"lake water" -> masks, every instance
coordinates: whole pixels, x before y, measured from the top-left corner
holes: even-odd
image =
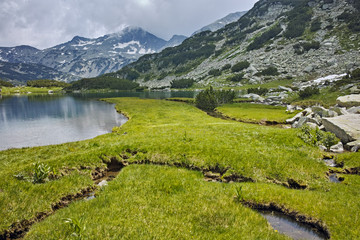
[[[160,99],[172,97],[193,97],[195,92],[119,92],[117,93],[72,94],[56,95],[28,95],[5,97],[0,97],[0,150],[15,148],[39,146],[77,141],[92,138],[96,136],[111,132],[112,128],[123,124],[128,120],[122,115],[117,113],[113,105],[96,100],[99,98],[114,97],[129,97],[152,98]]]

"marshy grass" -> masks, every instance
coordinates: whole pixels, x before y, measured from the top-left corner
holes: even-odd
[[[206,239],[210,237],[218,239],[280,239],[284,237],[273,232],[265,220],[257,213],[242,206],[238,201],[234,201],[237,188],[241,187],[241,196],[244,200],[265,203],[272,202],[323,222],[329,228],[332,239],[356,239],[360,234],[359,176],[345,177],[345,182],[338,184],[330,183],[326,176],[328,168],[322,160],[323,153],[317,148],[307,145],[297,136],[298,130],[268,127],[214,118],[188,104],[161,100],[148,100],[133,98],[116,98],[105,100],[116,104],[117,110],[126,114],[131,119],[124,125],[114,129],[113,133],[102,135],[90,140],[49,146],[0,151],[0,206],[7,206],[0,209],[0,233],[7,229],[12,223],[35,217],[37,213],[51,211],[51,206],[65,196],[76,193],[94,184],[89,173],[97,167],[105,168],[104,160],[108,160],[113,157],[131,162],[145,162],[171,165],[194,166],[203,169],[223,169],[225,175],[236,174],[252,180],[252,183],[235,183],[229,184],[205,182],[201,173],[172,167],[158,166],[132,166],[124,168],[118,177],[97,194],[97,199],[86,202],[79,201],[57,212],[32,228],[27,238],[38,239],[45,235],[49,239],[63,239],[73,232],[63,221],[64,218],[84,219],[81,227],[86,227],[81,235],[96,239],[113,239],[122,238],[147,239],[151,238],[164,239],[177,238],[184,239]],[[15,174],[32,172],[33,164],[38,162],[45,164],[59,173],[59,178],[39,184],[35,184],[15,178]],[[306,190],[295,190],[284,187],[289,179],[306,186]],[[353,166],[358,165],[357,154],[349,154],[348,161]],[[128,149],[137,153],[130,154]]]

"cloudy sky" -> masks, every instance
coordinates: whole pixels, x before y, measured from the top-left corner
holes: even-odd
[[[249,10],[257,0],[0,0],[0,46],[9,47],[20,45],[30,45],[41,49],[53,46],[70,40],[76,35],[92,38],[119,31],[126,26],[139,26],[161,38],[168,40],[174,34],[190,35],[195,31],[208,24],[233,12]]]

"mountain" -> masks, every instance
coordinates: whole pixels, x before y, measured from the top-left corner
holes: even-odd
[[[205,26],[198,30],[193,33],[192,36],[197,34],[201,32],[208,31],[216,31],[224,27],[228,24],[234,22],[238,20],[244,15],[245,15],[247,11],[241,11],[243,12],[239,12],[231,13],[224,17],[206,26]]]
[[[161,50],[169,47],[174,47],[180,45],[187,37],[183,35],[174,35],[162,48]]]
[[[0,60],[5,62],[14,63],[26,63],[37,64],[49,67],[54,70],[80,77],[94,77],[102,74],[119,70],[122,67],[136,60],[145,54],[158,52],[166,47],[179,45],[186,37],[184,36],[175,36],[168,41],[166,41],[138,27],[128,27],[120,32],[103,36],[98,38],[93,39],[76,36],[70,41],[47,49],[41,50],[28,46],[22,46],[6,48],[1,46],[0,51]]]
[[[17,63],[12,63],[0,61],[0,79],[8,81],[14,84],[22,84],[27,83],[25,82],[29,80],[40,79],[48,79],[59,80],[67,82],[78,80],[78,78],[72,75],[57,71],[51,68],[37,64]]]
[[[296,81],[304,81],[318,77],[345,73],[360,67],[360,2],[353,0],[259,0],[255,6],[237,21],[229,24],[215,32],[207,31],[199,33],[187,39],[180,45],[173,48],[168,48],[159,53],[142,56],[139,60],[116,72],[108,75],[126,79],[126,72],[139,73],[136,81],[142,85],[154,88],[169,87],[173,80],[186,78],[195,80],[198,85],[229,86],[238,86],[246,83],[262,83],[280,79],[292,79]]]

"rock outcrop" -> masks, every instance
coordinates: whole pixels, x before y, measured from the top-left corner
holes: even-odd
[[[343,143],[347,143],[355,141],[360,139],[360,115],[358,114],[346,114],[348,115],[344,115],[331,118],[323,118],[322,121],[326,131],[333,132]]]

